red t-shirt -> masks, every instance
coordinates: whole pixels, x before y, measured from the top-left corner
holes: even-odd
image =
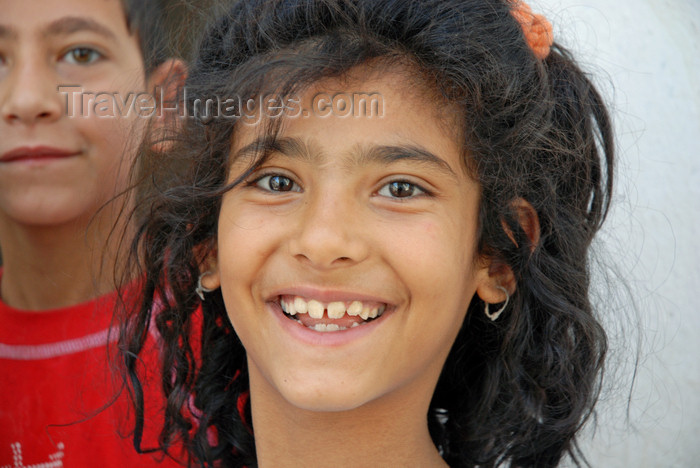
[[[113,293],[79,305],[50,311],[32,312],[13,309],[0,301],[0,468],[38,467],[47,468],[72,467],[172,467],[181,465],[162,454],[139,454],[135,451],[129,431],[132,427],[133,413],[125,390],[118,394],[122,382],[112,370],[108,359],[114,358],[116,331],[109,332],[116,297]],[[157,372],[154,338],[148,351],[141,354],[151,384],[146,385],[146,411],[143,448],[155,447],[162,420],[163,398],[160,394]]]

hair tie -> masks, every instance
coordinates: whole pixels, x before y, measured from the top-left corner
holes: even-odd
[[[512,6],[511,13],[520,25],[523,31],[526,41],[533,52],[537,59],[542,60],[546,58],[550,52],[550,48],[553,43],[553,29],[551,24],[543,15],[537,14],[533,14],[530,6],[523,1],[519,0],[512,0]]]

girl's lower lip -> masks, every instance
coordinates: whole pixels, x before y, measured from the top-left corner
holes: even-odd
[[[312,346],[339,347],[364,337],[372,333],[388,319],[393,314],[393,309],[388,309],[379,317],[365,324],[343,330],[327,332],[320,332],[309,328],[296,321],[287,317],[282,310],[279,302],[268,302],[268,306],[284,330],[296,339]]]

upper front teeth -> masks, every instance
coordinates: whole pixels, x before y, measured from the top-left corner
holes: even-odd
[[[307,313],[307,302],[300,297],[296,297],[293,303],[293,307],[289,307],[290,310],[285,311],[293,316],[297,313]],[[283,308],[284,306],[284,300],[283,302]]]
[[[298,296],[294,297],[283,297],[280,302],[283,310],[290,315],[308,313],[311,318],[318,319],[323,318],[325,310],[329,319],[341,319],[346,313],[350,316],[359,316],[364,320],[377,317],[383,313],[386,305],[378,303],[365,304],[360,301],[353,301],[349,303],[340,301],[336,301],[325,304],[314,299],[308,300]]]
[[[349,306],[347,309],[347,313],[351,316],[355,316],[360,315],[363,309],[363,304],[359,301],[353,301]]]
[[[307,303],[307,311],[309,315],[313,318],[319,319],[323,317],[324,311],[324,306],[319,301],[312,300]]]
[[[344,302],[330,302],[327,307],[327,314],[329,318],[334,319],[338,319],[342,317],[346,312],[346,308]]]

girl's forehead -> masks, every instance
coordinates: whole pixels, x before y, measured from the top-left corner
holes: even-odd
[[[463,117],[458,106],[448,102],[423,80],[420,74],[415,68],[402,65],[393,70],[372,64],[358,66],[337,77],[326,77],[316,81],[292,94],[283,96],[272,93],[259,96],[252,100],[255,110],[236,125],[235,134],[244,134],[252,138],[259,138],[274,127],[276,135],[284,136],[299,132],[313,131],[323,133],[320,129],[309,126],[306,122],[322,120],[330,124],[345,125],[348,129],[362,125],[366,126],[369,135],[376,137],[378,133],[385,135],[390,128],[398,135],[411,136],[409,128],[414,125],[420,128],[439,126],[446,141],[461,142],[460,128]]]
[[[463,148],[461,136],[456,127],[449,122],[452,117],[423,91],[414,89],[414,80],[405,78],[401,72],[369,73],[363,75],[359,69],[340,77],[323,79],[313,84],[296,96],[280,98],[285,103],[294,102],[293,114],[277,117],[280,121],[275,123],[273,117],[262,118],[254,125],[239,123],[234,132],[232,142],[232,154],[234,163],[258,158],[260,152],[277,153],[318,164],[329,161],[340,161],[348,167],[380,162],[385,163],[402,159],[444,171],[447,176],[461,173]]]

